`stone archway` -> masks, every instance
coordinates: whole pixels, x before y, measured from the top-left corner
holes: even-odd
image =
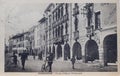
[[[58,43],[57,50],[57,59],[61,57],[62,57],[62,46],[59,44]]]
[[[105,37],[103,42],[104,56],[104,65],[107,66],[108,64],[106,63],[115,63],[117,60],[117,34],[111,34],[113,35],[109,35]]]
[[[97,45],[96,41],[92,40],[88,40],[85,45],[85,62],[92,61],[96,60],[94,59],[99,59],[98,45]]]
[[[66,43],[64,47],[64,60],[70,59],[70,47],[68,43]]]
[[[75,42],[73,45],[72,52],[73,50],[73,57],[74,57],[78,60],[82,59],[82,57],[81,46],[79,42]]]

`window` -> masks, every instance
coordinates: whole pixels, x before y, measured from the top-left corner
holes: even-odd
[[[54,21],[54,11],[53,13],[53,23]]]
[[[51,15],[49,15],[49,24],[51,27]]]
[[[60,11],[61,11],[59,7],[58,9],[58,20],[60,17]]]
[[[98,29],[100,29],[100,12],[96,12],[95,15],[95,27],[96,31]]]
[[[61,18],[63,15],[63,10],[64,12],[63,7],[63,5],[61,8]]]

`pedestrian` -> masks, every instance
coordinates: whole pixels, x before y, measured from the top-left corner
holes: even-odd
[[[21,52],[21,60],[22,66],[22,70],[25,70],[25,66],[24,68],[25,65],[25,62],[27,58],[27,54],[25,53],[25,49],[22,54]]]
[[[16,68],[17,64],[17,54],[16,56],[14,51],[13,53],[13,57],[12,55],[13,59],[13,62]]]
[[[72,63],[72,69],[74,69],[75,57],[72,57],[71,61]]]
[[[48,60],[49,72],[52,72],[52,70],[53,58],[54,58],[53,53],[50,53],[48,57]]]
[[[35,53],[33,53],[33,58],[35,61]]]

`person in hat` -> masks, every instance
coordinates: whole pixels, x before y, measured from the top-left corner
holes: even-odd
[[[25,53],[25,49],[22,54],[21,52],[21,60],[22,66],[22,70],[25,70],[25,62],[27,58],[27,54]]]

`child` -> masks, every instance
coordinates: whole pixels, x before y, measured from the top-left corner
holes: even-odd
[[[72,69],[74,69],[75,58],[74,56],[71,60],[72,64]]]

